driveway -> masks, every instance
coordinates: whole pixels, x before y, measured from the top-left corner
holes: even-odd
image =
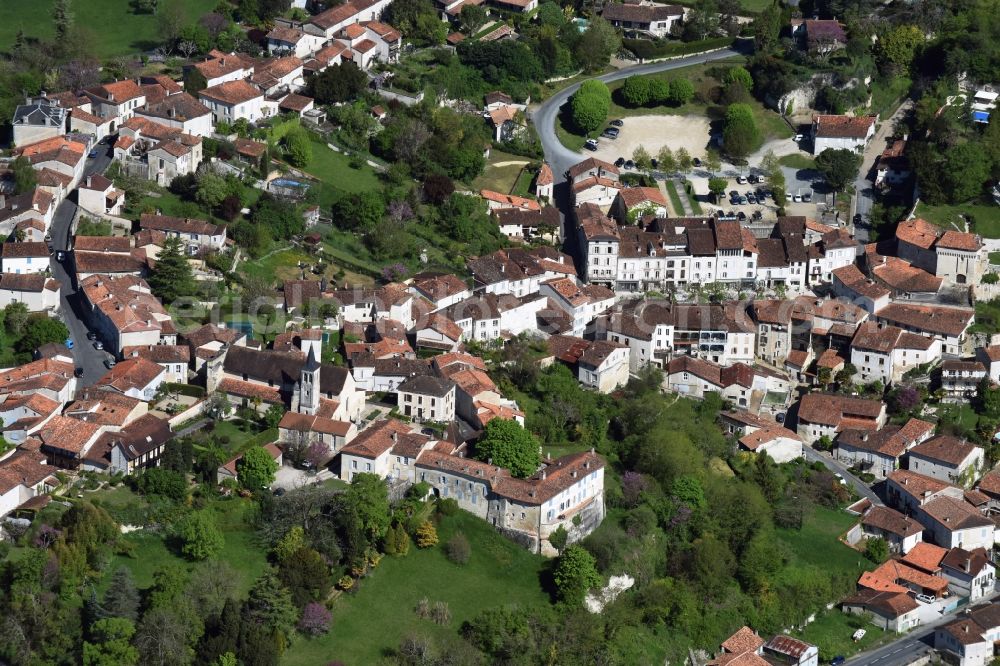
[[[307,485],[319,483],[334,477],[333,473],[327,469],[321,469],[315,474],[310,474],[303,470],[298,469],[289,464],[285,464],[280,467],[276,473],[274,482],[271,484],[271,488],[282,488],[286,490],[293,490]]]
[[[67,327],[75,344],[72,353],[76,367],[83,368],[83,374],[78,380],[78,386],[85,387],[92,385],[107,372],[103,362],[111,356],[106,352],[95,350],[86,336],[88,328],[85,322],[85,307],[82,294],[76,290],[75,276],[72,272],[72,264],[68,251],[62,263],[56,260],[56,252],[68,250],[71,226],[77,210],[75,190],[56,209],[50,229],[54,251],[50,259],[50,267],[53,278],[60,282],[60,317]],[[85,167],[84,176],[103,173],[111,163],[110,146],[106,144],[96,144],[101,154],[92,159],[88,158]]]

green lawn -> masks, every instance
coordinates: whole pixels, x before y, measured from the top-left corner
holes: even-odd
[[[72,3],[72,11],[75,25],[89,33],[88,46],[101,58],[133,54],[153,49],[162,42],[156,16],[149,14],[136,14],[131,9],[129,0],[85,0]],[[55,0],[4,0],[0,5],[0,47],[6,49],[13,44],[18,31],[22,30],[28,38],[52,39],[53,33],[51,14]],[[192,23],[218,5],[217,0],[178,0],[188,21]]]
[[[738,0],[738,3],[742,10],[748,14],[752,14],[759,13],[772,4],[771,0]],[[701,3],[697,0],[677,0],[676,4],[692,7],[699,6]]]
[[[300,279],[302,269],[297,267],[300,261],[310,265],[317,262],[316,258],[296,248],[289,248],[275,251],[259,259],[248,260],[241,263],[241,269],[244,273],[261,277],[274,283],[288,279]]]
[[[547,562],[543,557],[533,555],[500,536],[484,522],[470,514],[459,511],[455,516],[445,517],[438,531],[442,546],[457,529],[464,532],[472,547],[471,559],[464,566],[451,563],[440,548],[421,550],[412,547],[408,556],[401,558],[386,557],[355,594],[341,596],[332,606],[333,628],[328,635],[315,639],[297,639],[282,660],[288,666],[313,666],[335,660],[352,665],[380,663],[386,652],[396,648],[407,633],[416,632],[444,641],[455,639],[462,624],[484,609],[505,604],[528,606],[549,604],[549,599],[540,586],[539,577]],[[449,605],[452,621],[443,627],[417,617],[413,608],[424,597],[432,603],[442,601]]]
[[[230,421],[216,421],[211,432],[212,439],[233,456],[256,444],[261,445],[271,443],[277,440],[277,429],[272,429],[260,431],[256,428],[249,432],[244,431],[236,424]]]
[[[898,635],[894,633],[887,633],[872,623],[864,616],[846,614],[836,608],[821,614],[801,632],[795,631],[793,635],[818,646],[821,660],[828,661],[836,656],[848,657],[874,647],[879,643],[886,642]],[[857,629],[863,629],[867,632],[864,637],[856,643],[852,640],[852,636]]]
[[[482,189],[486,189],[506,194],[515,193],[522,173],[529,160],[523,157],[509,154],[493,149],[483,174],[478,177],[473,181],[471,189],[477,192]],[[495,166],[499,164],[504,164],[504,166]]]
[[[971,227],[973,231],[987,238],[1000,238],[1000,207],[990,202],[975,202],[964,204],[931,206],[921,202],[917,207],[916,216],[927,220],[939,226],[950,229],[963,229],[962,219],[960,215],[971,218]]]
[[[815,169],[815,161],[813,158],[800,154],[792,154],[790,155],[785,155],[779,158],[778,162],[783,166],[801,170],[806,170]]]
[[[314,137],[312,149],[312,159],[303,170],[319,179],[327,186],[322,189],[319,202],[324,208],[328,207],[340,192],[358,192],[377,189],[378,185],[378,177],[370,166],[366,165],[358,169],[352,167],[348,156],[332,150],[319,137]]]
[[[989,263],[994,264],[1000,264],[1000,252],[992,252],[988,254]]]
[[[695,215],[701,215],[703,212],[701,205],[696,196],[691,185],[688,181],[684,181],[684,185],[683,190],[678,190],[682,196],[686,196],[690,204]]]
[[[257,541],[253,528],[248,522],[252,508],[252,501],[235,498],[211,501],[206,510],[212,513],[225,539],[224,548],[217,557],[231,566],[238,575],[237,585],[239,594],[245,595],[255,580],[264,570],[267,565],[265,552]],[[136,549],[133,557],[116,556],[114,565],[123,564],[132,571],[138,587],[143,588],[151,585],[154,572],[162,566],[179,563],[191,571],[196,565],[180,557],[168,547],[161,533],[141,531],[128,534],[125,539],[135,545]]]
[[[680,217],[685,216],[685,210],[679,194],[676,188],[673,180],[667,180],[664,184],[669,199],[674,212],[675,216]]]
[[[908,77],[899,76],[889,80],[875,79],[872,85],[872,100],[871,111],[879,114],[881,118],[887,118],[891,116],[900,102],[906,95],[912,85],[912,81]]]
[[[787,546],[792,556],[789,564],[811,565],[819,567],[832,574],[838,571],[851,573],[859,576],[863,571],[871,569],[874,565],[855,550],[839,542],[838,538],[856,522],[857,518],[843,511],[819,506],[812,506],[804,518],[802,530],[786,529],[777,529],[780,540]]]

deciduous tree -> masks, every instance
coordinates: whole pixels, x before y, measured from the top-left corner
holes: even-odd
[[[593,556],[581,546],[573,544],[567,547],[557,559],[553,577],[558,595],[561,600],[571,605],[579,605],[589,590],[599,587],[603,580],[596,567],[596,562]]]
[[[531,434],[515,421],[506,419],[493,419],[485,425],[483,438],[476,444],[476,455],[480,460],[491,461],[491,464],[509,469],[512,475],[522,478],[529,476],[536,471],[541,461],[537,442]]]
[[[178,523],[174,532],[181,542],[181,552],[190,559],[197,560],[203,560],[219,553],[225,544],[222,534],[211,515],[203,511],[195,511],[190,513]]]
[[[255,445],[246,450],[242,457],[237,463],[238,480],[242,486],[248,490],[257,491],[270,486],[273,482],[278,468],[278,464],[268,451],[259,445]]]

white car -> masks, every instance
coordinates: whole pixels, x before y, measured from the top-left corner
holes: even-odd
[[[797,194],[793,195],[792,200],[795,203],[801,203],[802,199],[801,195]]]
[[[935,600],[935,598],[929,595],[923,594],[917,594],[916,597],[917,600],[924,603],[933,603]]]
[[[802,141],[805,137],[801,134],[797,134],[793,137],[793,141],[797,143]]]

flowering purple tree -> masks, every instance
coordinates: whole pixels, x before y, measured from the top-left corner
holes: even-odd
[[[622,478],[622,485],[623,499],[626,506],[631,507],[638,506],[641,498],[641,493],[648,488],[648,483],[645,477],[640,473],[632,471],[626,471]]]
[[[407,267],[401,263],[397,263],[384,267],[382,270],[382,276],[384,280],[391,282],[403,279],[408,273]]]
[[[298,624],[298,629],[302,632],[312,636],[316,636],[324,634],[328,632],[332,621],[332,616],[328,609],[322,604],[315,602],[311,602],[304,607],[302,617]]]
[[[414,217],[413,211],[409,203],[403,200],[399,200],[390,202],[387,207],[387,212],[389,217],[396,225],[400,225]]]
[[[52,546],[57,541],[61,534],[61,531],[49,525],[42,525],[35,537],[34,541],[34,545],[39,548],[46,549]]]
[[[315,442],[311,443],[305,452],[304,456],[307,461],[311,463],[317,468],[327,459],[328,451],[326,445],[316,440]]]

